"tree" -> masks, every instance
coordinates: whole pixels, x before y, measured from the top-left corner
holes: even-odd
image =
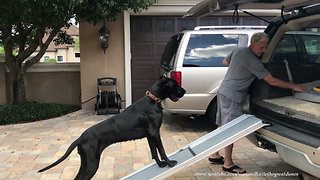
[[[117,15],[123,11],[130,9],[136,12],[145,10],[153,4],[157,0],[2,0],[0,8],[0,45],[4,46],[5,56],[5,63],[9,70],[12,76],[13,103],[18,104],[26,102],[25,88],[24,81],[24,76],[26,72],[31,66],[40,61],[41,56],[42,57],[52,40],[57,44],[73,44],[72,38],[66,34],[66,29],[70,27],[71,23],[69,20],[74,17],[77,22],[89,22],[94,24],[108,20],[116,20]],[[33,52],[38,48],[38,52],[34,57],[30,57]],[[45,34],[49,35],[47,39],[43,38]]]

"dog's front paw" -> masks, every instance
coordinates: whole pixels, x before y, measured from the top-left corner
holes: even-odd
[[[176,165],[177,163],[177,161],[173,160],[172,160],[167,163],[169,167],[172,167]]]
[[[157,162],[158,166],[162,168],[166,166],[168,164],[164,161],[159,161],[161,162]]]

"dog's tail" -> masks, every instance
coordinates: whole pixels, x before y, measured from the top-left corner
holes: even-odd
[[[57,165],[67,158],[70,155],[74,148],[78,146],[80,142],[80,138],[79,138],[73,142],[69,147],[63,156],[55,162],[44,168],[38,171],[38,173],[45,171]]]

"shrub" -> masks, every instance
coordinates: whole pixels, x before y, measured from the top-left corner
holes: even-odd
[[[21,123],[30,122],[48,119],[51,118],[56,117],[72,112],[79,110],[80,108],[79,106],[67,105],[51,103],[42,103],[32,102],[28,102],[26,103],[17,105],[13,104],[7,105],[0,105],[0,125],[8,124]]]

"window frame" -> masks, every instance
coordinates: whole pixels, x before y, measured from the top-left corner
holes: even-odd
[[[57,62],[63,62],[64,61],[64,57],[61,55],[57,55]],[[62,60],[59,59],[61,56]]]

